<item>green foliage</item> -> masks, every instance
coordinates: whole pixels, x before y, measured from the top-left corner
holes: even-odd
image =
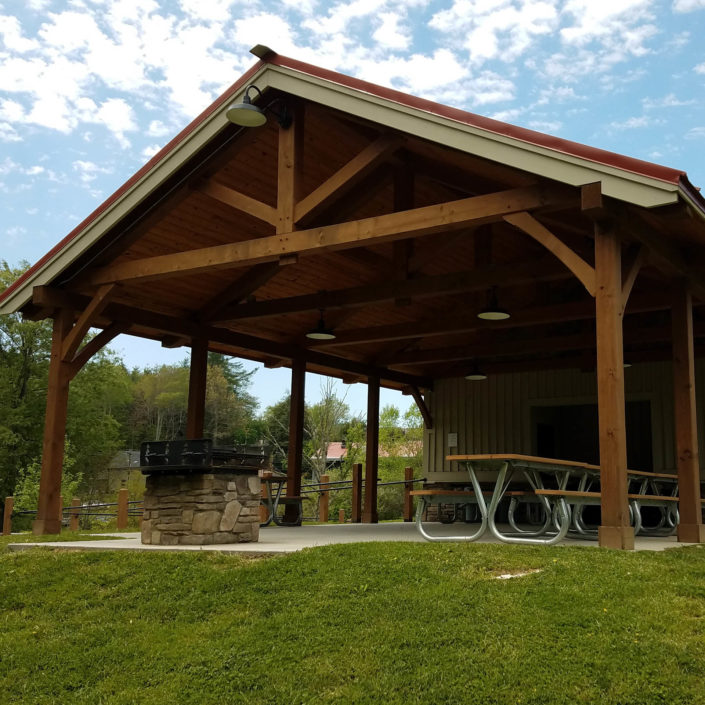
[[[21,471],[19,481],[15,489],[15,496],[14,513],[27,512],[35,512],[38,504],[41,470],[41,466],[38,462],[34,462]],[[66,442],[65,449],[64,470],[62,476],[61,490],[62,500],[62,506],[69,506],[73,497],[77,495],[83,479],[81,475],[73,470],[75,462],[70,444]],[[29,529],[34,518],[32,515],[23,515],[13,519],[12,526],[14,532]]]
[[[59,703],[121,705],[125,703],[199,705],[255,705],[329,703],[433,705],[463,703],[542,705],[703,705],[705,701],[705,548],[697,547],[659,552],[623,553],[592,548],[386,543],[326,546],[280,557],[252,560],[210,552],[172,553],[33,551],[0,554],[0,704],[24,705]],[[509,580],[496,580],[498,574],[540,571]]]

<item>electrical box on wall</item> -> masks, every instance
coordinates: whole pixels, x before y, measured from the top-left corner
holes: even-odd
[[[454,432],[452,433],[448,433],[447,440],[447,442],[448,448],[456,448],[458,444],[458,434]]]

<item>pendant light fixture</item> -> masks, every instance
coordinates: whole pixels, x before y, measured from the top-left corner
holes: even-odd
[[[487,375],[480,369],[476,361],[475,361],[471,370],[465,377],[466,380],[471,381],[483,381],[487,379]]]
[[[485,320],[494,321],[505,320],[509,318],[510,314],[504,309],[499,306],[497,295],[497,287],[493,286],[488,293],[487,306],[477,314],[478,318]]]
[[[306,337],[313,340],[332,340],[336,338],[336,336],[332,330],[327,327],[324,320],[323,309],[320,309],[320,316],[316,327],[306,333]]]

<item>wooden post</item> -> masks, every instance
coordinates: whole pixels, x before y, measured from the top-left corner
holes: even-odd
[[[71,503],[72,509],[70,512],[69,529],[72,531],[77,531],[79,528],[79,511],[78,509],[81,505],[81,500],[78,498],[73,498]]]
[[[339,509],[338,516],[338,523],[342,524],[345,523],[345,510],[343,509]]]
[[[413,488],[413,468],[409,467],[405,467],[405,473],[404,500],[403,521],[408,522],[413,521],[413,499],[410,493]]]
[[[196,339],[192,341],[189,382],[186,439],[197,439],[203,437],[204,429],[205,406],[208,358],[208,341],[203,339]]]
[[[73,321],[72,311],[62,310],[54,318],[49,370],[46,411],[43,443],[42,466],[40,481],[37,518],[33,523],[32,530],[35,535],[60,533],[62,513],[61,483],[65,438],[69,385],[71,374],[71,366],[62,360],[62,349],[63,343],[71,328]]]
[[[129,491],[125,488],[121,488],[118,492],[117,517],[117,527],[118,531],[127,529],[128,523]]]
[[[351,519],[351,523],[361,523],[362,489],[362,464],[358,463],[353,464],[352,473],[352,498]]]
[[[260,513],[260,523],[263,523],[267,521],[269,514],[267,506],[262,502],[259,509]],[[268,497],[268,482],[261,482],[261,496],[262,500],[266,500]]]
[[[601,500],[601,525],[598,532],[600,546],[622,549],[634,549],[634,532],[630,524],[628,501],[624,378],[622,311],[621,256],[620,243],[612,227],[602,223],[596,223],[595,230],[596,321],[597,345],[597,367]]]
[[[379,423],[379,405],[380,381],[378,377],[368,377],[368,386],[367,426],[366,447],[365,488],[365,498],[363,518],[364,523],[378,523],[377,498],[378,465]]]
[[[702,511],[699,470],[699,458],[695,385],[692,297],[686,283],[681,281],[674,289],[672,310],[673,348],[673,377],[676,455],[678,472],[680,521],[677,530],[678,541],[698,543],[705,542],[705,527],[702,521]]]
[[[319,518],[322,523],[327,523],[329,519],[329,489],[326,485],[321,494],[319,509]],[[329,475],[325,474],[320,476],[320,482],[324,485],[330,481]]]
[[[290,401],[290,420],[288,454],[286,497],[299,497],[301,492],[301,484],[303,453],[303,433],[305,406],[305,379],[306,365],[303,359],[297,358],[292,361],[292,377]],[[287,522],[294,522],[299,514],[295,505],[286,504],[284,517]]]
[[[3,524],[2,533],[4,535],[10,535],[11,533],[12,523],[11,519],[14,506],[14,497],[7,497],[4,504]]]

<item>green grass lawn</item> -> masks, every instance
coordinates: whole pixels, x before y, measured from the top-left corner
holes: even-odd
[[[705,548],[695,547],[661,552],[624,553],[588,548],[371,543],[322,547],[264,560],[214,553],[170,553],[76,552],[39,549],[18,553],[0,552],[0,703],[122,704],[339,703],[409,704],[536,703],[705,704]],[[541,571],[509,580],[496,580],[498,574],[531,569]]]

